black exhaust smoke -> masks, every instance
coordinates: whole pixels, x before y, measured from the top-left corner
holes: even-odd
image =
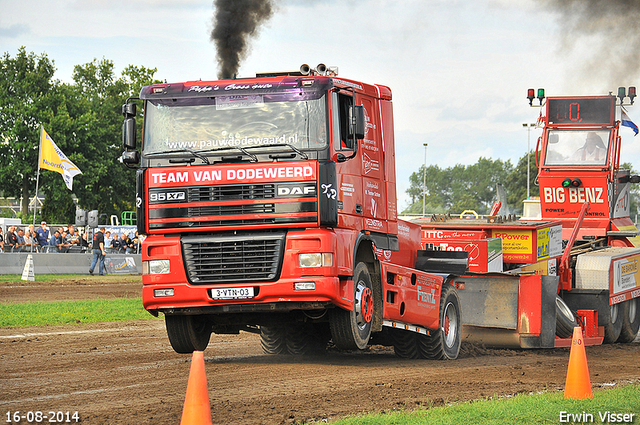
[[[549,10],[558,15],[562,36],[562,47],[569,49],[578,48],[591,52],[580,65],[580,76],[585,80],[606,84],[606,90],[614,89],[619,85],[636,84],[640,66],[640,31],[637,26],[640,19],[640,0],[537,0]]]
[[[255,36],[261,24],[265,22],[272,16],[274,5],[274,0],[214,0],[215,13],[213,20],[213,28],[210,38],[216,45],[219,68],[218,79],[225,79],[234,78],[238,71],[241,60],[245,58],[248,51],[250,37]]]

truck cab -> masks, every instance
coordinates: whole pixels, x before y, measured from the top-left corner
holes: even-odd
[[[143,305],[151,314],[164,314],[170,342],[178,353],[206,348],[211,333],[236,333],[241,330],[259,332],[266,353],[306,351],[313,341],[332,341],[341,349],[365,349],[372,333],[381,331],[386,322],[383,312],[392,311],[405,315],[405,301],[417,300],[416,273],[425,275],[419,291],[429,291],[435,303],[418,303],[405,317],[418,318],[410,324],[438,329],[439,302],[442,289],[442,277],[407,270],[415,266],[420,243],[419,228],[397,219],[392,95],[389,87],[340,78],[331,70],[319,65],[315,71],[304,65],[299,72],[258,74],[256,78],[157,84],[142,88],[139,99],[144,109],[141,152],[136,149],[136,103],[131,99],[123,108],[124,163],[138,164],[136,201],[139,232],[147,235],[142,248],[143,272]],[[408,289],[401,291],[395,275],[415,275]],[[398,296],[389,295],[389,308],[383,306],[383,285],[392,284]],[[451,352],[457,355],[460,334],[455,331]],[[383,276],[384,267],[394,268]]]

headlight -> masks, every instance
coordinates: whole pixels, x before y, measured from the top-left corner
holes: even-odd
[[[299,267],[329,267],[333,265],[333,253],[299,253]]]
[[[170,273],[170,260],[150,260],[148,261],[143,261],[142,267],[143,271],[143,274],[166,274]]]

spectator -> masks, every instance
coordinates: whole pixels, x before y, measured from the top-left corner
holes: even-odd
[[[36,248],[37,244],[35,241],[32,230],[33,226],[29,226],[27,230],[24,235],[25,247],[25,251],[30,251],[32,246]]]
[[[2,233],[2,229],[0,226],[0,252],[4,252],[4,239]]]
[[[135,247],[135,252],[133,253],[139,254],[140,252],[140,246],[142,242],[143,238],[140,237],[138,231],[136,231],[134,237],[133,241],[132,241]]]
[[[17,232],[17,243],[15,249],[17,251],[24,251],[25,249],[26,244],[24,236],[24,231],[21,227]]]
[[[110,231],[106,231],[104,234],[104,246],[109,248],[109,251],[111,251],[112,241],[111,233]]]
[[[94,234],[93,239],[93,243],[92,247],[93,259],[89,272],[92,276],[96,265],[99,261],[99,275],[105,275],[105,270],[104,261],[105,255],[104,234],[105,228],[101,227],[99,231]]]
[[[44,248],[48,245],[49,237],[49,231],[47,228],[46,223],[47,222],[43,221],[41,223],[41,227],[36,230],[36,240],[39,245]]]
[[[135,248],[135,246],[131,239],[129,238],[127,234],[123,232],[120,237],[119,244],[120,245],[119,250],[120,253],[124,253],[128,254],[134,252]]]
[[[117,233],[114,233],[113,238],[111,242],[111,248],[112,248],[111,252],[116,253],[120,252],[121,247],[121,243]]]
[[[65,253],[69,252],[69,248],[71,244],[67,242],[66,235],[67,237],[67,233],[63,230],[62,231],[58,230],[60,234],[61,243],[59,247],[59,252],[64,253]],[[62,227],[58,228],[62,230]]]
[[[89,246],[89,244],[87,240],[87,232],[83,233],[80,239],[80,246],[81,246],[83,251],[85,251]],[[76,231],[77,233],[77,230]]]
[[[69,224],[68,227],[67,233],[65,237],[66,241],[69,246],[75,246],[79,245],[79,236],[75,230],[74,232],[74,228],[73,224]]]
[[[5,235],[5,248],[7,252],[13,252],[14,250],[17,252],[19,248],[17,235],[15,233],[15,226],[11,225]]]
[[[56,253],[60,252],[60,248],[63,242],[62,243],[62,238],[59,231],[57,229],[51,237],[48,243],[48,248],[47,252],[51,253],[52,252]]]

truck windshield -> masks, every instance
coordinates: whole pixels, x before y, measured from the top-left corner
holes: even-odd
[[[545,160],[545,165],[605,165],[607,161],[607,157],[610,137],[610,130],[550,130],[549,132]]]
[[[220,96],[201,98],[171,99],[153,99],[146,102],[143,147],[143,155],[166,152],[191,150],[196,151],[213,151],[220,149],[258,147],[265,145],[286,144],[300,150],[323,149],[327,144],[327,113],[326,96],[321,93],[296,93],[296,96],[284,93],[280,94]]]

